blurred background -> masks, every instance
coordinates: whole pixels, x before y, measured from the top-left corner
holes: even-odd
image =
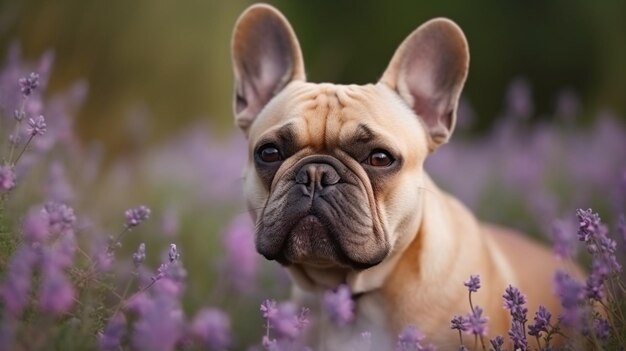
[[[262,327],[257,305],[266,297],[286,298],[288,280],[276,264],[263,261],[254,251],[251,226],[243,205],[241,174],[246,156],[246,142],[232,121],[231,104],[233,87],[229,45],[234,21],[252,1],[168,1],[0,0],[0,130],[3,142],[14,124],[11,116],[19,101],[17,79],[35,70],[42,75],[41,95],[30,100],[29,114],[45,114],[50,132],[20,162],[20,184],[7,211],[14,213],[14,223],[33,204],[52,198],[72,204],[96,242],[120,230],[125,209],[142,203],[153,209],[151,221],[126,237],[120,256],[121,264],[130,264],[130,254],[142,240],[148,243],[148,261],[155,268],[169,242],[178,242],[189,277],[184,306],[190,315],[199,306],[210,304],[223,308],[231,315],[239,346],[258,340]],[[425,166],[442,187],[457,196],[482,218],[521,229],[546,242],[575,237],[574,209],[592,207],[612,226],[626,204],[626,1],[484,1],[480,3],[451,1],[269,1],[287,16],[299,37],[310,82],[362,83],[376,82],[399,44],[416,26],[436,16],[450,17],[462,27],[469,41],[471,56],[470,73],[460,106],[459,123],[451,142],[437,151]]]

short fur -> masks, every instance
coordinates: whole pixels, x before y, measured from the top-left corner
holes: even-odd
[[[470,67],[468,45],[461,29],[449,19],[434,19],[417,28],[399,47],[379,82],[366,85],[317,84],[306,82],[300,46],[291,27],[282,14],[269,5],[254,5],[247,9],[236,22],[232,43],[235,80],[235,120],[249,139],[249,159],[245,171],[245,192],[249,209],[257,225],[255,240],[260,253],[285,265],[295,283],[294,298],[315,305],[324,291],[345,283],[357,294],[363,293],[356,302],[356,322],[342,329],[320,322],[317,350],[340,350],[363,331],[372,331],[373,350],[393,349],[395,338],[405,325],[414,324],[426,335],[427,341],[445,349],[458,348],[458,335],[450,329],[450,319],[456,314],[465,314],[469,309],[466,289],[462,283],[472,274],[480,274],[482,287],[473,297],[473,303],[482,307],[489,318],[488,336],[505,335],[511,321],[502,306],[502,293],[509,284],[519,287],[527,296],[529,311],[534,312],[540,303],[557,315],[560,306],[551,289],[554,270],[563,266],[546,248],[511,230],[481,223],[457,200],[439,189],[422,168],[426,157],[449,139],[455,125],[458,100]],[[385,149],[394,160],[388,167],[377,167],[369,163],[371,153]],[[282,158],[274,163],[260,160],[263,148],[275,148]],[[570,265],[566,268],[576,275],[581,275],[577,267]]]

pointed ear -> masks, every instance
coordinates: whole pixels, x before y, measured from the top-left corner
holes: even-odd
[[[457,107],[460,94],[468,73],[469,59],[469,52],[467,42],[461,29],[453,22],[447,19],[440,18],[431,20],[422,25],[409,35],[399,47],[380,81],[396,91],[425,123],[430,137],[429,146],[431,150],[448,141],[455,125]]]
[[[235,82],[234,103],[234,111],[236,124],[247,134],[249,127],[266,104],[290,82],[294,80],[305,80],[304,66],[299,44],[295,35],[290,25],[284,16],[276,9],[268,5],[258,4],[250,7],[241,14],[235,26],[232,39],[232,58]]]

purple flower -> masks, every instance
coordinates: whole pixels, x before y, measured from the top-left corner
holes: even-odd
[[[28,126],[26,131],[30,136],[43,135],[47,132],[47,127],[44,116],[40,114],[40,116],[33,118],[29,118],[28,123],[27,121]]]
[[[530,118],[533,113],[534,109],[532,98],[532,92],[529,81],[523,78],[517,78],[510,83],[506,96],[507,113],[517,118],[526,119]]]
[[[180,254],[178,251],[176,244],[170,243],[169,249],[168,252],[169,262],[171,263],[179,260],[180,256]]]
[[[44,210],[47,214],[49,222],[49,227],[51,232],[59,234],[68,234],[73,233],[74,226],[76,219],[76,217],[72,208],[62,203],[52,202],[47,202],[44,206],[43,212]]]
[[[146,249],[145,243],[141,242],[136,252],[134,252],[132,256],[134,265],[138,267],[145,261],[146,255],[145,249]]]
[[[576,216],[578,217],[579,223],[578,235],[580,241],[587,242],[592,239],[595,235],[597,230],[600,225],[600,218],[598,214],[593,212],[591,209],[583,210],[579,208],[576,212]]]
[[[477,292],[480,287],[480,276],[478,275],[471,275],[469,279],[470,280],[464,281],[464,285],[468,288],[469,292]]]
[[[283,302],[277,305],[277,312],[274,317],[270,319],[271,326],[279,338],[284,338],[293,339],[297,338],[300,334],[302,324],[299,317],[299,312],[297,306],[291,302]]]
[[[526,297],[520,292],[518,288],[509,285],[505,290],[505,294],[503,295],[504,301],[504,306],[510,313],[514,321],[517,321],[523,324],[527,321],[526,316],[528,310],[525,305],[526,303]]]
[[[490,340],[491,348],[491,350],[496,351],[502,351],[502,347],[504,344],[504,338],[501,336],[496,336],[495,338]]]
[[[571,257],[575,254],[576,246],[576,242],[573,225],[568,221],[559,220],[555,220],[552,224],[552,232],[551,230],[553,244],[553,248],[554,252],[558,257],[563,258],[567,258]]]
[[[125,214],[126,220],[126,227],[130,229],[137,226],[142,222],[148,219],[150,215],[151,211],[148,207],[142,205],[136,208],[126,210]]]
[[[603,297],[604,284],[604,280],[600,274],[595,274],[592,270],[592,273],[587,278],[585,286],[585,297],[597,301],[601,301]]]
[[[521,322],[514,320],[508,333],[510,338],[513,343],[513,349],[515,350],[524,351],[528,350],[528,346],[524,328],[524,326]]]
[[[54,266],[44,266],[43,268],[42,281],[38,297],[39,305],[40,309],[55,314],[62,314],[68,311],[73,305],[75,292],[72,284],[63,271]]]
[[[540,305],[537,312],[535,314],[534,320],[534,324],[528,325],[528,333],[529,335],[538,337],[542,331],[547,333],[550,326],[551,313],[542,305]]]
[[[36,251],[28,245],[20,245],[11,257],[7,269],[4,279],[0,287],[0,294],[3,300],[3,306],[9,313],[15,316],[19,316],[28,301],[31,288],[32,273],[35,265],[38,260]]]
[[[562,271],[557,271],[554,278],[556,295],[558,296],[564,309],[560,320],[566,325],[571,326],[575,326],[580,324],[583,312],[582,306],[584,295],[584,289],[582,285],[572,278],[566,273]]]
[[[473,312],[468,314],[466,321],[467,321],[467,328],[466,332],[475,335],[482,335],[482,336],[486,335],[486,330],[487,318],[482,316],[483,310],[479,306],[475,306]]]
[[[247,291],[252,287],[257,270],[258,264],[257,264],[259,255],[256,251],[254,241],[254,228],[249,216],[237,216],[230,224],[226,230],[222,238],[226,257],[225,267],[228,276],[236,288],[241,291]]]
[[[31,209],[24,219],[22,225],[22,233],[25,241],[30,243],[41,242],[46,239],[50,232],[49,229],[49,217],[47,212],[37,208],[34,209]]]
[[[263,318],[267,320],[270,320],[276,317],[277,313],[278,315],[277,303],[276,301],[271,299],[266,299],[261,305],[260,309],[262,313]]]
[[[15,174],[12,168],[8,165],[3,165],[1,166],[0,167],[0,190],[7,191],[12,189],[15,185]]]
[[[455,315],[451,321],[451,329],[456,330],[463,331],[463,332],[468,330],[468,320],[464,317],[459,315]]]
[[[34,90],[38,87],[39,83],[39,76],[37,73],[33,72],[28,76],[19,79],[19,84],[21,91],[22,95],[25,97],[31,95]]]
[[[102,333],[99,336],[98,341],[100,350],[105,351],[116,351],[121,349],[121,345],[122,339],[126,333],[127,323],[126,319],[122,313],[118,313],[110,319]]]
[[[608,320],[603,318],[596,318],[593,322],[593,326],[594,332],[597,338],[601,340],[605,340],[609,338],[611,330],[610,325]]]
[[[419,351],[423,350],[423,346],[421,344],[425,336],[418,330],[416,326],[412,325],[407,325],[403,330],[398,336],[395,351]]]
[[[354,311],[355,305],[352,299],[350,290],[347,285],[341,285],[334,291],[326,291],[323,298],[323,303],[324,309],[328,314],[331,320],[338,325],[345,325],[351,322],[354,318]]]
[[[134,324],[134,329],[132,335],[132,344],[135,348],[140,350],[161,351],[173,351],[182,334],[183,321],[183,313],[180,307],[176,296],[168,293],[160,293],[152,299],[151,306],[143,310]],[[156,284],[159,286],[165,285],[163,284]]]
[[[626,242],[626,216],[622,215],[620,215],[618,222],[617,230],[621,235],[623,241]],[[626,184],[626,171],[624,175],[625,181]]]
[[[223,311],[213,308],[205,308],[198,312],[191,325],[192,334],[201,340],[205,346],[212,350],[222,350],[228,348],[231,342],[230,319]]]

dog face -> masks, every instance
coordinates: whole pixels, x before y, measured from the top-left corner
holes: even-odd
[[[375,266],[402,250],[418,232],[422,166],[427,155],[439,145],[447,141],[454,127],[459,96],[467,74],[469,56],[465,36],[453,22],[443,19],[431,20],[414,31],[399,47],[379,83],[361,86],[351,85],[317,84],[306,82],[302,57],[297,39],[286,19],[275,9],[266,5],[253,5],[238,18],[233,35],[232,50],[235,81],[235,120],[249,140],[249,158],[244,174],[247,203],[256,223],[256,246],[259,253],[282,264],[309,267],[360,270]]]

